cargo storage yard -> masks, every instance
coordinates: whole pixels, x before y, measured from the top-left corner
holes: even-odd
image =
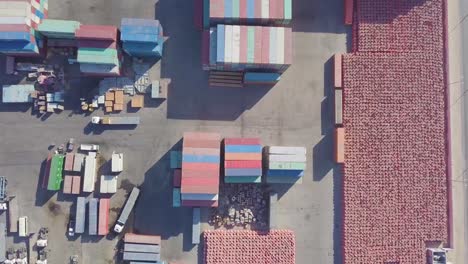
[[[114,1],[0,0],[0,78],[2,86],[0,114],[0,263],[25,263],[242,264],[246,263],[304,264],[313,263],[456,264],[468,262],[465,175],[463,128],[464,89],[449,91],[449,83],[462,83],[452,75],[460,68],[447,58],[459,56],[447,29],[457,29],[459,6],[442,0],[395,1],[375,0],[196,0]]]

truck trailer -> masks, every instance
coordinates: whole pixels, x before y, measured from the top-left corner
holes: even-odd
[[[75,229],[75,233],[80,234],[84,233],[85,229],[85,215],[86,207],[85,209],[86,203],[85,197],[78,197],[77,199],[76,212]]]
[[[97,235],[98,215],[98,199],[96,198],[91,198],[89,202],[89,206],[88,223],[88,231],[89,235]]]
[[[91,121],[93,124],[110,125],[139,125],[140,123],[140,117],[133,116],[131,117],[102,117],[94,116]]]
[[[130,214],[133,209],[139,195],[140,191],[137,187],[134,187],[118,219],[114,227],[114,231],[119,234],[123,229],[128,218]]]

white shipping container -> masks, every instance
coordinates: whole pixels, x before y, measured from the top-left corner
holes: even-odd
[[[20,237],[25,237],[29,236],[28,224],[28,217],[24,216],[25,217],[20,217],[18,220],[18,232]]]
[[[26,2],[14,1],[0,1],[0,9],[27,9],[30,11],[31,11],[31,7],[30,3]],[[32,1],[30,2],[34,2],[36,1]]]
[[[277,38],[276,45],[277,49],[276,56],[276,64],[284,64],[285,40],[285,28],[283,27],[278,27],[277,30]]]
[[[233,43],[232,50],[232,63],[239,63],[240,59],[240,26],[236,25],[234,26],[233,27],[233,31],[232,35],[233,35],[232,39]]]
[[[123,153],[113,153],[112,155],[111,166],[111,170],[113,173],[122,172],[123,170]]]
[[[232,61],[232,40],[233,26],[229,25],[226,25],[225,28],[225,61],[223,62],[227,63],[231,63]]]
[[[30,14],[31,12],[31,10],[26,10],[26,8],[21,8],[23,9],[0,9],[0,16],[5,17],[27,17],[29,12]]]
[[[262,1],[261,4],[261,18],[264,19],[269,19],[269,14],[270,10],[269,9],[269,1],[271,0],[260,0]]]
[[[213,201],[217,201],[218,199],[218,194],[191,194],[185,193],[187,194],[181,194],[181,199],[184,200],[202,200]]]
[[[100,181],[100,193],[116,193],[117,191],[117,189],[118,177],[113,175],[102,175]]]
[[[297,154],[298,155],[306,155],[306,148],[304,147],[291,147],[275,146],[272,146],[268,147],[268,153],[271,154],[291,155]]]
[[[93,192],[95,188],[96,165],[96,158],[91,156],[87,156],[85,159],[85,167],[83,183],[83,192]]]
[[[307,160],[307,159],[306,155],[299,154],[287,155],[279,155],[275,154],[273,155],[269,155],[269,161],[274,162],[306,162]]]
[[[0,17],[0,24],[27,24],[29,27],[30,25],[30,19],[29,19],[26,17]]]

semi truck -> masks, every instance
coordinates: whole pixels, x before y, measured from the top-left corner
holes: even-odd
[[[140,123],[140,117],[135,116],[131,117],[102,117],[94,116],[91,120],[93,124],[112,125],[139,125]]]
[[[117,233],[121,233],[130,214],[133,209],[140,192],[140,190],[136,187],[134,187],[125,205],[114,227],[114,231]]]

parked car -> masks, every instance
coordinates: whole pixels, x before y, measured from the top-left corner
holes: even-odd
[[[72,218],[69,222],[68,227],[68,236],[71,237],[75,236],[75,229],[74,231],[75,226],[75,222]]]

